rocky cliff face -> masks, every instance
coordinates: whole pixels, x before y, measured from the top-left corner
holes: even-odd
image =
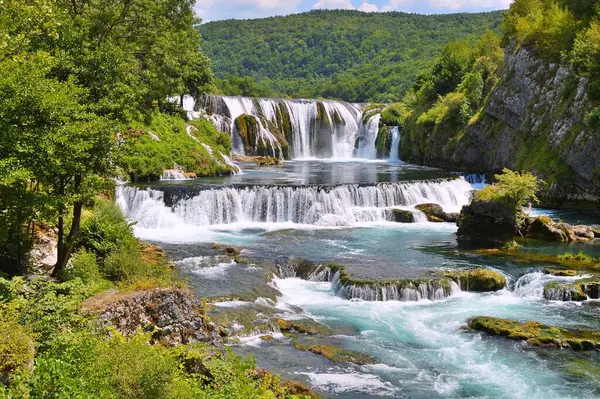
[[[444,148],[436,154],[432,154],[432,163],[497,172],[506,167],[513,169],[530,170],[550,184],[543,198],[549,203],[561,205],[569,201],[600,203],[600,132],[587,126],[586,119],[593,106],[588,98],[588,80],[577,75],[571,67],[544,62],[523,48],[517,50],[509,48],[506,52],[504,69],[500,80],[479,117],[471,122],[455,145],[439,143],[431,148]]]

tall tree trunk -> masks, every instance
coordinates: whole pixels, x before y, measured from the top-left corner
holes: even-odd
[[[63,215],[59,216],[59,226],[58,249],[57,263],[52,274],[53,277],[58,276],[64,269],[70,257],[78,234],[80,229],[81,221],[81,217],[83,206],[83,202],[80,200],[74,203],[73,208],[73,216],[71,226],[68,237],[64,240],[64,220]],[[78,192],[82,182],[82,178],[81,175],[76,175],[74,182],[74,191]]]
[[[52,274],[53,277],[57,277],[62,270],[62,265],[61,267],[60,261],[63,257],[64,247],[64,214],[65,210],[63,205],[61,203],[59,206],[58,226],[57,249],[57,262],[53,271]],[[61,178],[59,184],[59,196],[64,198],[65,190],[65,182],[63,178]]]

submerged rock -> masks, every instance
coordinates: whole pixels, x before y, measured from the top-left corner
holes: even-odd
[[[543,270],[544,275],[545,274],[552,275],[560,277],[574,277],[578,275],[579,274],[576,270],[566,269],[555,269],[547,268]]]
[[[510,209],[500,203],[488,201],[473,201],[470,205],[464,206],[458,220],[458,229],[457,236],[459,243],[465,243],[483,247],[498,247],[503,246],[508,242],[512,242],[514,237],[518,234],[519,230],[518,224],[515,213]]]
[[[209,343],[218,347],[222,347],[222,341],[216,326],[208,320],[200,301],[187,292],[175,289],[158,289],[151,291],[136,292],[129,294],[122,294],[116,293],[112,296],[106,296],[104,300],[106,304],[99,313],[99,322],[103,325],[113,327],[126,336],[134,334],[141,329],[152,332],[152,342],[170,345],[198,343]]]
[[[338,363],[351,363],[359,365],[363,365],[376,364],[376,361],[368,355],[346,349],[336,345],[331,345],[322,343],[315,340],[305,340],[293,339],[293,347],[299,350],[311,352],[324,357],[331,361]]]
[[[468,327],[473,330],[484,332],[491,335],[509,338],[509,339],[527,341],[529,344],[537,346],[546,346],[562,348],[570,348],[577,351],[600,349],[600,331],[594,331],[579,329],[566,329],[548,326],[537,322],[520,322],[511,320],[489,317],[479,316],[468,320]]]
[[[457,222],[458,218],[458,214],[454,213],[446,213],[440,205],[433,203],[427,204],[422,204],[415,206],[416,209],[422,212],[426,215],[428,221],[431,222],[441,223],[442,222]]]

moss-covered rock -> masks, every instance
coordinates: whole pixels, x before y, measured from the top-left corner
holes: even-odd
[[[241,139],[244,146],[244,150],[247,155],[264,157],[285,158],[289,158],[289,144],[284,135],[273,122],[269,121],[264,118],[245,114],[238,117],[234,122],[235,128]]]
[[[395,222],[400,223],[415,223],[415,218],[414,214],[410,211],[401,209],[393,209],[392,211],[394,218]]]
[[[305,319],[295,320],[286,320],[277,318],[275,322],[281,332],[294,332],[302,334],[315,335],[321,335],[323,336],[332,334],[332,330],[326,325],[316,322],[312,320]]]
[[[446,272],[445,276],[456,282],[463,291],[482,292],[489,292],[498,291],[506,287],[506,280],[505,276],[498,272],[487,269],[477,269],[473,270]]]
[[[489,317],[480,316],[468,320],[468,327],[473,330],[483,332],[495,336],[504,337],[515,340],[527,341],[529,344],[537,346],[546,346],[564,348],[570,348],[577,351],[600,349],[600,331],[594,331],[579,329],[566,329],[548,326],[537,322],[520,322],[511,320]]]
[[[273,166],[277,166],[281,164],[281,160],[279,158],[269,157],[257,157],[255,160],[256,165],[260,167]]]

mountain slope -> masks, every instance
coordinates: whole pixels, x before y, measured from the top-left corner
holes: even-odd
[[[337,10],[333,11],[314,11],[309,13],[255,20],[232,20],[207,23],[199,27],[203,39],[202,48],[212,60],[215,75],[222,79],[231,76],[251,76],[272,90],[271,95],[285,95],[295,97],[320,97],[335,98],[353,102],[386,102],[399,100],[421,73],[430,68],[446,43],[455,40],[474,40],[487,29],[498,29],[504,12],[472,14],[434,15],[429,16],[401,13],[367,13]],[[224,94],[242,94],[231,92]]]

